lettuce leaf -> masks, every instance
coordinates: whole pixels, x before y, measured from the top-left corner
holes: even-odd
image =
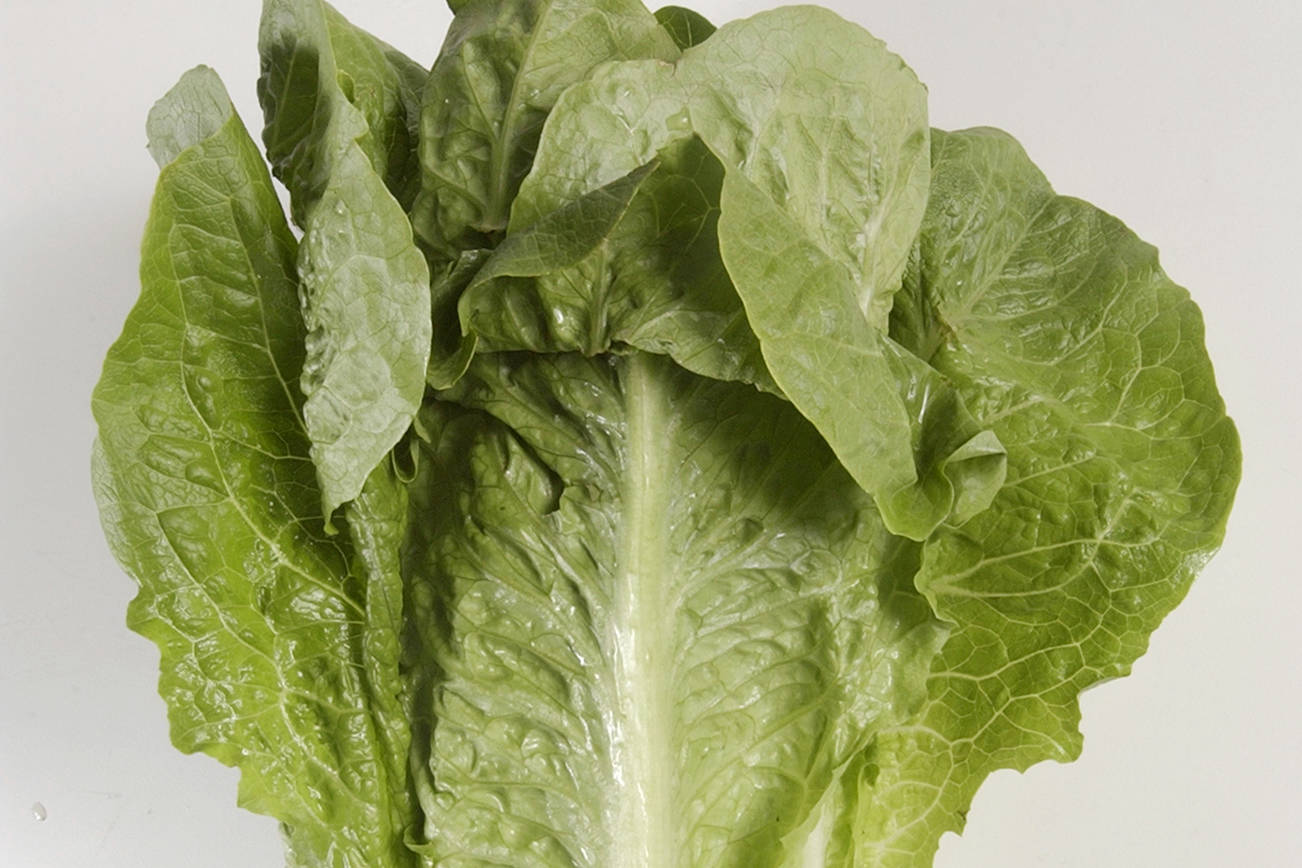
[[[405,141],[405,120],[391,116],[405,95],[400,76],[410,63],[400,58],[397,70],[390,66],[396,52],[352,29],[320,0],[267,0],[260,37],[263,73],[258,85],[267,119],[264,137],[274,169],[290,190],[295,218],[305,231],[297,265],[308,337],[300,384],[306,399],[303,410],[328,528],[335,509],[358,496],[367,477],[405,432],[421,403],[432,337],[428,267],[413,239],[412,228],[388,184],[400,189],[408,182],[392,176],[392,140]]]
[[[1077,695],[1096,682],[1125,675],[1221,540],[1239,472],[1239,446],[1203,349],[1201,316],[1188,295],[1160,270],[1155,252],[1114,218],[1081,201],[1056,195],[1016,142],[996,130],[933,134],[933,193],[915,259],[892,324],[901,340],[947,375],[1009,450],[1009,478],[990,509],[961,526],[945,527],[927,541],[915,583],[940,617],[956,626],[928,677],[928,701],[912,723],[882,736],[872,752],[876,778],[866,787],[856,835],[860,864],[894,866],[927,864],[943,831],[961,829],[967,805],[981,780],[996,768],[1026,768],[1042,759],[1073,760],[1081,752]]]
[[[908,719],[944,630],[895,565],[917,558],[916,544],[894,537],[817,434],[789,404],[743,385],[694,376],[662,356],[638,353],[619,358],[507,353],[479,356],[462,382],[422,420],[422,462],[412,490],[428,494],[415,508],[409,595],[421,640],[415,656],[434,671],[417,701],[432,724],[424,777],[427,854],[436,864],[643,865],[762,864],[783,846],[800,848],[811,833],[796,831],[823,792],[884,725]]]
[[[637,0],[470,0],[452,6],[456,16],[427,82],[421,121],[420,155],[423,180],[413,219],[417,232],[431,248],[450,259],[466,247],[487,246],[505,231],[512,200],[530,166],[544,120],[565,89],[605,62],[635,58],[673,59],[679,53],[671,38]]]
[[[1078,692],[1124,673],[1221,540],[1239,474],[1238,438],[1216,389],[1197,307],[1125,225],[1086,203],[1057,195],[1011,137],[993,130],[929,130],[924,87],[870,34],[815,6],[777,10],[718,27],[678,6],[651,13],[633,0],[464,0],[429,71],[314,0],[266,0],[260,41],[267,168],[212,70],[192,69],[150,114],[149,146],[161,170],[142,249],[141,292],[94,392],[93,482],[111,549],[140,586],[127,623],[157,644],[174,744],[241,768],[240,804],[281,821],[289,866],[621,868],[927,866],[943,832],[961,828],[974,791],[990,771],[1079,754]],[[275,195],[272,173],[288,187],[297,239]]]
[[[162,654],[160,691],[168,704],[173,742],[184,751],[203,751],[242,769],[240,804],[281,820],[295,865],[343,865],[343,857],[373,865],[414,865],[400,838],[409,816],[405,775],[407,738],[396,664],[398,623],[391,561],[396,531],[383,471],[348,513],[357,535],[326,535],[298,380],[306,336],[294,279],[296,246],[260,156],[214,72],[202,66],[187,73],[151,114],[151,148],[163,165],[142,248],[142,295],[109,354],[92,402],[100,434],[94,457],[96,488],[111,549],[142,585],[128,612],[128,625],[157,643]]]

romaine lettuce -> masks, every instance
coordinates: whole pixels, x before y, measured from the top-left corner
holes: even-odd
[[[174,744],[241,768],[240,804],[281,821],[291,866],[651,868],[929,865],[941,833],[961,828],[974,791],[990,771],[1078,755],[1078,693],[1127,669],[1221,540],[1239,472],[1238,438],[1216,390],[1197,308],[1119,220],[1054,192],[1017,144],[997,130],[929,130],[925,90],[908,68],[865,31],[817,7],[785,8],[719,27],[678,6],[652,13],[633,0],[460,0],[444,50],[428,72],[318,0],[265,0],[261,38],[265,163],[211,69],[189,71],[149,116],[150,149],[162,169],[142,249],[141,293],[95,389],[94,485],[111,548],[140,586],[128,624],[158,644]],[[288,187],[296,233],[281,210],[271,173]]]

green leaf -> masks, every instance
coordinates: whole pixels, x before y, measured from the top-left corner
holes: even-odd
[[[268,0],[264,6],[260,45],[264,71],[258,88],[268,120],[264,137],[274,169],[290,189],[296,218],[306,232],[299,259],[304,320],[309,330],[301,385],[307,398],[304,410],[327,521],[338,506],[356,497],[366,479],[410,425],[422,397],[431,342],[430,279],[424,257],[415,246],[404,210],[387,187],[383,175],[392,165],[392,140],[407,124],[375,101],[382,97],[402,103],[393,80],[385,82],[381,73],[392,70],[382,50],[348,27],[319,0]],[[361,108],[351,102],[342,84],[347,84]],[[371,127],[370,121],[377,117],[383,126]],[[340,55],[351,63],[339,67]]]
[[[685,52],[677,63],[631,62],[605,68],[568,94],[552,113],[534,176],[521,192],[522,206],[533,213],[554,208],[639,166],[673,141],[699,135],[728,170],[742,173],[800,227],[803,236],[850,271],[858,304],[872,323],[884,330],[892,293],[897,289],[925,206],[929,173],[925,90],[910,70],[878,40],[860,28],[818,7],[789,7],[727,24],[702,44]]]
[[[542,307],[514,298],[512,278],[528,277],[566,270],[603,242],[620,221],[641,184],[655,167],[652,163],[561,208],[525,229],[510,235],[493,251],[464,252],[434,291],[437,334],[440,320],[453,321],[453,315],[438,316],[438,311],[460,308],[455,318],[462,326],[454,338],[450,328],[437,335],[427,380],[435,388],[448,388],[462,376],[482,337],[487,337],[490,349],[525,347],[545,352],[568,348],[546,338],[547,325],[538,321]]]
[[[758,336],[771,373],[786,395],[817,428],[858,483],[874,496],[891,532],[923,540],[948,516],[959,522],[984,509],[1004,482],[1005,458],[998,439],[975,424],[948,382],[931,367],[903,351],[861,314],[846,270],[803,237],[798,226],[743,177],[736,173],[725,178],[720,225],[721,252],[745,304],[747,317]]]
[[[884,335],[885,313],[901,276],[925,206],[928,169],[925,92],[910,71],[876,39],[825,10],[802,7],[771,12],[727,25],[673,66],[647,61],[611,65],[570,90],[552,113],[536,165],[515,203],[521,223],[698,136],[724,167],[717,228],[718,250],[732,283],[726,292],[703,293],[683,281],[656,279],[664,266],[643,253],[655,249],[655,223],[646,221],[611,243],[587,274],[562,273],[532,316],[588,326],[581,311],[599,312],[612,334],[642,348],[667,353],[711,377],[764,370],[751,381],[780,390],[815,423],[854,477],[875,496],[891,531],[922,540],[947,516],[960,520],[982,510],[1002,482],[1004,467],[999,441],[976,426],[943,377],[896,347]],[[723,363],[713,356],[701,365],[700,343],[719,339],[714,318],[700,317],[705,298],[745,319],[758,342],[728,335]],[[634,311],[681,308],[686,314],[658,333],[622,334],[615,316],[621,296]],[[723,277],[702,268],[705,288],[721,285]],[[592,353],[606,346],[592,340],[576,347]],[[614,276],[602,281],[606,259]]]
[[[857,303],[873,325],[883,328],[925,206],[929,173],[925,89],[906,65],[866,31],[818,7],[789,7],[727,24],[698,48],[686,54],[682,67],[694,96],[689,108],[693,128],[730,170],[735,169],[792,219],[807,239],[850,272]]]
[[[512,200],[530,166],[544,119],[563,91],[604,62],[634,58],[674,59],[678,52],[669,36],[637,0],[472,0],[453,8],[457,14],[427,83],[420,150],[424,184],[412,218],[422,239],[444,259],[454,259],[460,249],[493,247],[506,228]]]
[[[437,388],[449,388],[465,370],[453,360],[470,359],[483,333],[491,340],[499,331],[511,335],[506,340],[510,349],[525,347],[539,351],[565,349],[546,339],[547,323],[536,321],[542,306],[516,303],[509,297],[510,278],[534,277],[563,270],[578,263],[613,232],[641,185],[656,165],[650,164],[555,211],[525,229],[510,234],[491,254],[466,288],[458,303],[463,334],[462,345],[458,346],[431,385]]]
[[[627,175],[566,205],[527,227],[512,233],[496,249],[475,280],[476,289],[499,277],[536,276],[565,268],[582,259],[611,234],[624,215],[642,183],[656,167],[654,162],[634,170]]]
[[[356,499],[345,508],[349,539],[352,544],[352,574],[358,577],[365,592],[360,647],[361,671],[375,729],[374,774],[387,789],[387,824],[382,828],[392,837],[381,845],[387,847],[394,865],[416,864],[405,844],[406,833],[419,815],[419,805],[409,788],[411,695],[408,683],[401,677],[403,637],[406,630],[404,614],[405,585],[401,555],[407,532],[409,493],[393,462],[383,462],[373,471]]]
[[[587,265],[595,272],[589,284],[597,288],[600,304],[588,306],[607,321],[612,345],[626,344],[647,351],[671,356],[682,367],[711,378],[747,382],[768,393],[781,394],[762,357],[759,343],[750,326],[719,252],[719,197],[725,168],[699,138],[693,137],[673,142],[659,153],[660,168],[646,181],[604,253]],[[581,322],[584,310],[576,306],[572,317]]]
[[[700,44],[718,29],[702,15],[690,9],[677,6],[667,6],[655,11],[655,16],[657,20],[671,36],[678,47],[683,50]]]
[[[218,135],[231,119],[232,109],[229,97],[217,74],[209,67],[200,65],[187,72],[165,99],[159,100],[150,110],[147,122],[149,151],[160,168],[165,167],[192,146]]]
[[[275,172],[295,195],[295,214],[302,225],[302,206],[319,196],[329,180],[330,160],[319,151],[332,110],[322,92],[322,77],[332,65],[335,83],[347,101],[365,117],[366,131],[356,140],[400,204],[409,208],[419,186],[418,140],[421,96],[428,71],[396,49],[348,22],[338,11],[325,2],[289,3],[274,0],[264,4],[263,76],[258,85],[266,120],[262,136]],[[319,29],[323,18],[324,37]]]
[[[865,783],[856,835],[860,863],[887,866],[927,865],[942,832],[960,829],[975,788],[992,770],[1074,759],[1080,752],[1078,693],[1095,682],[1127,674],[1160,621],[1183,597],[1194,575],[1219,544],[1239,474],[1239,441],[1215,387],[1197,307],[1160,269],[1155,252],[1115,219],[1078,200],[1056,195],[1013,139],[995,130],[933,135],[933,191],[914,269],[894,313],[895,334],[954,382],[982,424],[991,427],[1008,449],[1009,477],[990,509],[959,527],[945,527],[926,543],[917,586],[955,628],[930,676],[928,702],[916,722],[882,736],[872,756],[876,779]]]
[[[339,85],[350,102],[365,115],[370,134],[372,163],[405,211],[411,208],[421,185],[418,147],[422,95],[428,74],[428,69],[370,34],[352,25],[329,4],[323,3]]]
[[[458,308],[461,297],[492,254],[488,249],[463,250],[454,261],[447,264],[431,284],[431,308],[433,323],[433,340],[426,377],[428,384],[440,389],[452,385],[463,375],[478,346],[478,335],[463,333]]]
[[[93,458],[95,489],[110,547],[141,588],[128,611],[128,625],[160,646],[160,692],[167,702],[174,744],[185,752],[202,751],[242,770],[240,804],[282,820],[297,865],[412,865],[402,845],[402,829],[412,821],[406,793],[405,748],[398,709],[393,572],[363,546],[355,558],[375,568],[353,571],[352,537],[326,537],[296,382],[305,340],[294,278],[295,243],[257,149],[235,114],[216,74],[202,66],[186,74],[150,115],[150,149],[164,161],[141,252],[142,295],[109,353],[92,401],[100,433]],[[381,542],[388,533],[361,513],[353,531]]]
[[[514,342],[541,351],[556,349],[540,335],[545,331],[530,321],[531,310],[507,297],[509,290],[508,279],[549,273],[569,267],[602,242],[622,217],[636,191],[654,167],[649,165],[585,196],[526,228],[507,237],[495,251],[464,252],[435,292],[437,308],[460,308],[455,320],[463,324],[459,333],[436,342],[427,381],[435,388],[448,388],[462,376],[485,331],[491,339],[503,330],[514,336]]]
[[[658,166],[638,188],[624,215],[588,256],[574,266],[539,274],[535,280],[498,281],[495,304],[477,306],[476,317],[487,348],[497,350],[524,349],[577,350],[590,355],[623,345],[669,355],[686,368],[706,376],[750,382],[769,392],[778,391],[764,364],[759,347],[719,255],[717,230],[719,193],[724,168],[697,137],[690,137],[651,143],[629,154],[610,149],[621,164],[644,158]],[[577,128],[551,126],[537,162],[514,205],[511,230],[542,220],[541,214],[561,215],[568,206],[564,197],[553,197],[546,189],[570,170],[573,152],[565,150]],[[612,106],[625,117],[648,117],[633,91],[611,91],[611,84],[622,89],[623,75],[597,71],[589,81],[573,87],[575,106],[591,101]],[[565,112],[568,95],[556,114]],[[621,123],[608,115],[603,121]],[[661,106],[677,108],[672,101]]]
[[[423,759],[426,856],[437,864],[569,866],[730,865],[777,866],[827,845],[817,811],[879,728],[906,719],[943,632],[909,584],[918,546],[888,535],[874,510],[813,429],[789,404],[740,384],[695,377],[661,356],[637,353],[622,357],[511,353],[477,356],[462,383],[423,413],[424,454],[414,486],[409,593],[426,677],[417,718],[433,722]]]
[[[1079,691],[1127,669],[1221,538],[1239,472],[1238,438],[1216,391],[1196,306],[1161,271],[1154,251],[1097,208],[1056,194],[1011,138],[993,131],[929,132],[922,85],[877,39],[824,9],[787,7],[715,29],[677,6],[652,15],[633,0],[453,0],[454,28],[430,74],[317,0],[266,0],[261,35],[266,150],[306,236],[295,241],[261,160],[212,70],[194,69],[150,112],[149,147],[162,168],[142,250],[142,291],[95,389],[92,481],[111,549],[140,586],[128,624],[157,643],[174,743],[241,767],[240,802],[283,823],[290,866],[318,868],[787,868],[928,865],[940,834],[961,826],[974,791],[990,770],[1076,756]]]

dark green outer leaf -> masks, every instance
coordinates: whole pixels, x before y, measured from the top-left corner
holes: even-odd
[[[375,731],[377,776],[388,789],[387,847],[396,866],[415,863],[403,840],[418,821],[420,807],[408,785],[411,735],[411,700],[407,682],[399,676],[404,634],[404,581],[400,557],[407,533],[409,494],[393,463],[385,461],[373,471],[356,500],[346,506],[346,518],[353,555],[352,572],[363,584],[365,602],[360,654]]]
[[[1078,692],[1097,682],[1126,674],[1160,621],[1183,597],[1193,576],[1220,543],[1239,474],[1239,440],[1218,393],[1204,347],[1201,317],[1190,297],[1159,269],[1155,252],[1115,219],[1082,202],[1056,195],[1014,141],[998,131],[978,130],[933,135],[933,190],[917,260],[894,311],[895,334],[954,382],[982,424],[990,426],[1008,448],[1009,480],[988,510],[959,527],[945,527],[926,543],[918,585],[940,615],[957,625],[931,672],[928,703],[915,724],[883,735],[872,758],[875,780],[865,782],[856,832],[859,865],[927,866],[942,832],[960,828],[972,795],[985,776],[998,768],[1024,768],[1043,759],[1071,760],[1080,752]]]
[[[671,36],[678,47],[684,50],[700,44],[718,29],[702,15],[690,9],[677,6],[667,6],[656,10],[655,15],[657,20]]]
[[[351,104],[364,114],[370,136],[370,157],[373,165],[403,209],[409,211],[421,186],[418,147],[422,94],[429,70],[393,47],[351,24],[329,4],[323,4],[340,88]]]
[[[300,255],[304,319],[309,332],[301,386],[307,398],[304,410],[327,521],[337,507],[355,497],[369,475],[408,428],[423,394],[432,333],[428,268],[414,241],[406,214],[384,182],[391,160],[390,140],[406,128],[405,112],[396,117],[372,103],[381,98],[401,107],[398,77],[389,67],[382,49],[351,29],[319,0],[266,0],[259,43],[264,72],[258,88],[268,120],[264,136],[274,169],[289,187],[296,217],[306,232]],[[337,65],[337,49],[352,63],[350,74]],[[349,101],[345,83],[363,108]],[[384,125],[377,130],[369,125],[372,116]]]
[[[168,706],[173,741],[182,751],[202,751],[241,769],[240,804],[283,821],[295,865],[336,867],[409,865],[401,830],[412,821],[400,772],[407,751],[399,733],[392,571],[362,543],[354,560],[349,538],[325,536],[295,376],[303,357],[303,333],[293,272],[296,247],[261,158],[211,69],[188,72],[151,115],[151,150],[165,158],[142,247],[142,295],[109,353],[92,404],[101,435],[94,453],[95,490],[112,551],[141,586],[128,611],[128,625],[158,644],[162,655],[159,688]],[[358,539],[381,540],[391,532],[359,511]],[[225,105],[224,122],[215,125],[214,107]]]

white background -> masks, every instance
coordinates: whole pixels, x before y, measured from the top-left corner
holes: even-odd
[[[1129,677],[1088,693],[1083,699],[1085,755],[1072,766],[1041,764],[1025,775],[997,773],[976,798],[965,837],[946,836],[935,864],[941,868],[1175,868],[1302,865],[1302,683],[1298,621],[1302,608],[1302,489],[1297,440],[1302,434],[1301,220],[1299,14],[1292,0],[1052,3],[1033,0],[842,0],[833,6],[886,40],[930,86],[932,122],[939,127],[999,125],[1016,135],[1059,190],[1088,199],[1117,214],[1162,251],[1163,265],[1201,304],[1222,392],[1244,438],[1245,474],[1225,545]],[[250,127],[259,127],[255,96],[257,3],[141,0],[117,2],[5,0],[0,24],[0,559],[0,867],[29,868],[281,865],[275,824],[235,808],[235,774],[206,757],[182,757],[168,743],[163,704],[155,692],[157,652],[122,624],[133,586],[110,558],[102,539],[88,485],[89,395],[101,360],[135,298],[138,243],[156,170],[144,148],[145,112],[185,68],[202,61],[218,69]],[[344,14],[426,63],[433,60],[449,17],[441,1],[338,0]],[[717,23],[770,6],[769,0],[692,3]],[[37,823],[31,805],[40,801],[49,819]]]

